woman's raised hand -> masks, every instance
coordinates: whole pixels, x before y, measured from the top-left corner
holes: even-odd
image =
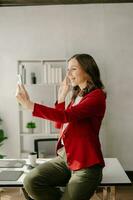
[[[65,99],[69,91],[70,87],[70,78],[69,80],[68,76],[66,76],[60,85],[58,92],[58,103],[60,103],[64,101],[65,101]]]
[[[29,95],[28,94],[24,86],[25,85],[19,85],[18,83],[16,94],[17,101],[24,107],[33,111],[34,107],[34,103],[30,101]]]

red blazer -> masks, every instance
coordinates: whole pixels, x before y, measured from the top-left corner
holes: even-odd
[[[72,101],[69,105],[65,110],[65,102],[60,103],[56,103],[55,108],[47,107],[49,106],[40,105],[35,103],[33,112],[33,116],[35,116],[50,120],[56,122],[56,127],[61,128],[64,123],[69,123],[65,130],[60,132],[60,136],[57,145],[57,150],[62,147],[61,139],[63,139],[67,157],[67,161],[68,165],[71,170],[76,170],[92,166],[96,164],[100,164],[101,166],[105,165],[101,150],[101,147],[99,139],[99,132],[102,120],[104,116],[106,105],[105,101],[106,97],[104,92],[100,89],[96,89],[91,92],[85,95],[77,105],[72,106]]]

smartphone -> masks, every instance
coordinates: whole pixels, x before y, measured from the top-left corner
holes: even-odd
[[[23,84],[22,77],[23,76],[19,74],[17,75],[18,79],[18,84],[21,85]]]

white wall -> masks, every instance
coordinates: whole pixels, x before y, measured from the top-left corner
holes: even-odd
[[[108,93],[107,102],[107,110],[101,131],[101,140],[103,148],[104,156],[109,157],[118,157],[126,170],[133,170],[133,163],[132,156],[133,144],[132,146],[133,137],[132,133],[133,127],[132,119],[133,113],[133,93],[131,87],[133,83],[133,62],[132,58],[133,46],[133,24],[132,20],[133,16],[133,4],[89,4],[87,5],[45,6],[31,7],[12,7],[0,8],[0,115],[4,120],[4,125],[9,138],[3,147],[3,152],[9,156],[7,157],[14,157],[18,156],[19,137],[18,137],[18,117],[17,104],[15,98],[16,77],[17,69],[17,60],[21,59],[58,59],[67,58],[76,53],[88,53],[92,55],[98,64],[101,71],[103,82],[104,82]]]

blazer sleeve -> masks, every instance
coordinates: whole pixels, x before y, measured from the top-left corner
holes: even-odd
[[[56,101],[55,106],[56,109],[60,110],[64,110],[65,108],[65,102],[59,103],[57,102],[59,101]],[[55,128],[60,129],[62,127],[62,123],[57,121],[55,121],[54,124]]]
[[[86,96],[88,97],[84,97],[84,99],[78,104],[74,106],[72,106],[66,109],[62,110],[56,108],[52,108],[44,105],[37,104],[35,103],[34,105],[33,116],[39,117],[53,121],[61,123],[65,123],[69,122],[76,121],[86,118],[90,117],[102,117],[104,116],[105,108],[105,97],[103,93],[99,92],[92,92],[92,95],[91,93]]]

